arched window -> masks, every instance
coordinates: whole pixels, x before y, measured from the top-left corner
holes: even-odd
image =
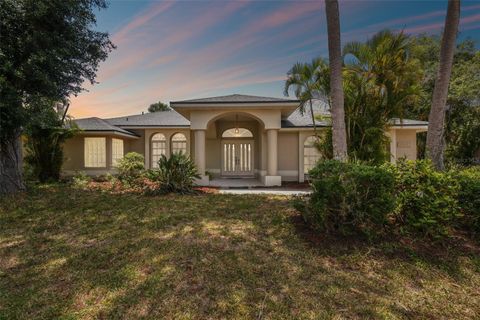
[[[317,138],[314,136],[310,136],[305,140],[304,145],[304,173],[306,174],[314,167],[317,162],[321,157],[321,155],[319,151],[315,145]]]
[[[177,133],[172,136],[171,141],[171,146],[172,154],[175,153],[181,153],[186,154],[187,152],[187,140],[185,135],[181,133]]]
[[[222,135],[222,138],[240,138],[253,137],[253,135],[251,131],[247,129],[243,128],[234,128],[226,130],[225,130]]]
[[[151,152],[152,168],[158,168],[158,161],[160,160],[161,156],[162,155],[166,155],[166,138],[164,134],[160,133],[157,133],[152,136],[151,141]]]

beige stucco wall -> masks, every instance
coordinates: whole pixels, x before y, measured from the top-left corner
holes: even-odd
[[[396,155],[397,159],[401,158],[405,158],[411,160],[415,160],[417,157],[416,134],[416,130],[410,129],[411,130],[405,129],[398,129],[396,133],[396,140],[397,146]]]
[[[65,175],[71,175],[81,171],[89,175],[95,176],[107,173],[114,173],[115,169],[112,165],[112,138],[120,139],[124,141],[124,153],[127,153],[130,147],[131,139],[113,135],[89,134],[79,134],[68,140],[64,143],[64,162],[62,168],[62,173]],[[87,137],[102,137],[106,138],[106,166],[101,168],[95,168],[85,167],[84,162],[84,139]]]
[[[298,179],[299,167],[299,155],[297,151],[299,143],[299,132],[280,132],[278,136],[278,167],[279,173],[284,181],[295,181]]]

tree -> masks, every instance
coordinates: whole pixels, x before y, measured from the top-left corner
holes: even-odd
[[[35,100],[32,104],[28,106],[29,112],[37,115],[25,126],[24,132],[26,139],[25,147],[26,151],[25,161],[28,166],[31,176],[41,182],[52,181],[57,181],[60,177],[61,168],[63,163],[63,143],[77,132],[77,126],[67,117],[68,109],[68,105],[60,104],[45,98]]]
[[[445,161],[454,163],[467,164],[473,162],[480,145],[479,133],[480,129],[480,50],[477,50],[474,41],[467,39],[457,43],[453,61],[452,70],[448,92],[444,134],[445,140]],[[440,55],[441,37],[434,35],[420,35],[414,38],[412,55],[420,61],[424,74],[422,84],[424,95],[417,105],[408,112],[407,117],[423,120],[428,120]],[[424,158],[425,150],[425,141],[426,135],[420,135],[418,141],[419,156]]]
[[[102,0],[1,0],[0,5],[0,171],[0,195],[24,189],[21,172],[22,158],[20,137],[23,129],[35,115],[28,106],[38,99],[48,98],[54,101],[66,100],[71,94],[76,95],[82,91],[82,83],[86,80],[93,84],[99,63],[107,58],[108,54],[114,47],[106,33],[96,31],[92,28],[96,22],[94,10],[106,8],[106,2]]]
[[[170,109],[170,107],[166,104],[160,101],[159,102],[151,104],[148,108],[148,112],[152,113],[154,112],[165,111],[169,111]]]
[[[347,138],[349,157],[376,163],[380,163],[390,158],[385,145],[389,142],[385,134],[393,118],[403,118],[409,109],[416,105],[422,96],[421,84],[422,74],[419,61],[411,56],[412,46],[411,38],[402,33],[395,33],[385,30],[376,34],[365,43],[351,42],[345,45],[343,51],[345,58],[344,84],[345,100],[345,113],[347,125]]]
[[[427,157],[431,159],[437,170],[444,170],[444,122],[446,110],[446,104],[451,73],[457,34],[460,15],[460,0],[449,0],[448,5],[440,54],[440,62],[433,93],[432,105],[429,116],[429,127],[427,132],[426,153]]]
[[[311,63],[297,63],[288,71],[284,91],[284,96],[289,96],[290,87],[294,89],[295,96],[300,100],[300,105],[299,109],[302,116],[306,111],[306,105],[308,103],[315,134],[317,137],[317,132],[313,107],[313,100],[324,98],[329,96],[329,92],[330,90],[328,78],[329,72],[327,63],[322,58],[313,59]]]
[[[342,62],[339,13],[338,0],[325,0],[327,23],[328,35],[328,40],[330,71],[330,78],[331,98],[332,106],[331,110],[332,118],[332,141],[334,158],[343,161],[347,160],[347,143],[345,123],[344,98],[342,83]]]

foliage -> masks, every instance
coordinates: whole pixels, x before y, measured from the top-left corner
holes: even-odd
[[[66,139],[70,138],[77,132],[77,128],[73,122],[69,121],[67,126],[63,125],[67,110],[59,110],[54,108],[54,102],[47,99],[38,99],[29,106],[31,112],[37,115],[33,118],[25,128],[26,142],[25,146],[26,150],[25,161],[31,171],[32,178],[37,179],[41,182],[52,181],[59,181],[61,169],[63,162],[63,144]]]
[[[160,158],[158,170],[151,170],[150,175],[151,179],[161,183],[161,188],[159,191],[163,193],[169,193],[171,192],[185,194],[192,193],[195,179],[200,178],[194,163],[189,157],[182,153],[174,153],[168,158],[164,155]]]
[[[477,166],[458,171],[455,175],[460,187],[459,189],[458,196],[459,205],[465,218],[464,221],[466,226],[475,232],[477,236],[480,236],[480,167]]]
[[[329,96],[330,88],[328,63],[323,58],[316,58],[310,63],[297,63],[288,71],[284,91],[284,96],[289,96],[289,91],[292,87],[296,98],[300,100],[299,110],[302,115],[305,114],[307,105],[308,104],[315,132],[316,133],[315,115],[312,104],[314,100],[322,99]]]
[[[474,40],[468,39],[458,42],[454,58],[447,101],[446,127],[445,131],[446,157],[449,162],[467,164],[473,161],[475,153],[480,147],[480,140],[477,138],[480,134],[480,51],[476,49]],[[422,83],[423,91],[423,96],[415,106],[408,110],[407,116],[413,118],[427,121],[432,99],[435,77],[438,67],[440,51],[440,36],[422,35],[413,38],[412,55],[419,60],[424,74]],[[424,156],[425,136],[419,138],[419,154]]]
[[[85,172],[77,172],[72,178],[72,184],[74,188],[83,189],[85,189],[92,180]]]
[[[310,172],[310,176],[313,192],[307,203],[298,206],[308,224],[321,231],[328,232],[337,232],[341,234],[362,233],[370,237],[383,233],[387,224],[387,216],[394,208],[394,179],[393,174],[383,168],[356,163],[344,163],[333,160],[320,161]]]
[[[170,107],[166,104],[160,101],[155,103],[154,103],[149,106],[148,108],[148,112],[152,113],[154,112],[165,111],[169,111],[170,109]]]
[[[424,160],[413,161],[405,160],[399,160],[396,165],[387,164],[384,166],[395,175],[395,191],[397,202],[395,212],[395,219],[398,226],[402,232],[409,233],[418,233],[436,238],[447,235],[453,223],[459,214],[457,197],[458,191],[458,184],[453,176],[447,172],[439,172],[435,170],[430,161]]]
[[[145,161],[143,155],[135,152],[128,152],[123,158],[119,160],[116,167],[117,167],[119,175],[118,176],[121,181],[131,184],[140,177],[144,170],[145,169],[144,162]]]
[[[86,0],[64,1],[40,0],[2,0],[0,4],[0,135],[1,166],[17,172],[20,154],[18,150],[9,153],[14,140],[18,138],[20,129],[26,126],[36,115],[29,106],[40,98],[46,98],[55,101],[65,101],[71,94],[75,95],[82,91],[82,85],[85,79],[93,84],[99,64],[114,47],[107,34],[95,30],[95,10],[106,8],[105,0]],[[2,184],[11,183],[5,175],[6,170],[0,170],[0,179]]]
[[[389,141],[385,134],[391,120],[396,117],[403,118],[407,110],[417,103],[421,96],[421,88],[420,83],[422,74],[417,59],[412,58],[411,53],[412,48],[410,38],[402,33],[394,33],[386,30],[376,34],[365,43],[353,42],[346,44],[343,50],[345,58],[344,83],[347,136],[350,158],[377,163],[381,163],[390,158],[386,146]]]

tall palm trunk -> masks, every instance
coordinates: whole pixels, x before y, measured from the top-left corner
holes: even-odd
[[[427,134],[426,149],[426,155],[433,163],[437,170],[444,170],[444,126],[446,107],[446,103],[453,60],[459,21],[460,17],[460,0],[449,0],[441,47],[439,68],[437,73],[433,95],[432,104],[429,116],[429,125]]]
[[[312,120],[313,127],[314,131],[314,135],[318,138],[318,134],[315,120],[315,116],[312,104],[312,99],[310,99],[309,102],[310,112]]]
[[[346,161],[347,157],[347,146],[345,122],[344,97],[342,82],[342,59],[341,50],[340,27],[338,0],[325,0],[328,34],[329,61],[330,65],[330,84],[331,90],[332,108],[331,112],[332,116],[332,133],[333,155],[334,159]]]

